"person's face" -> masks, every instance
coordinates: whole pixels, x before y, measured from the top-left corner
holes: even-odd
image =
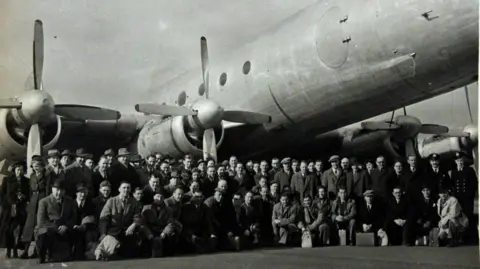
[[[187,158],[188,159],[184,159],[184,165],[186,169],[187,167],[187,169],[191,167],[192,161],[191,159]]]
[[[289,198],[286,196],[282,196],[280,199],[281,205],[283,206],[287,206],[289,202]]]
[[[429,199],[430,197],[431,192],[430,189],[426,188],[425,187],[422,191],[422,195],[423,193],[424,198]]]
[[[250,205],[253,197],[253,194],[249,192],[245,194],[245,203],[248,205]]]
[[[274,159],[273,161],[272,159],[272,166],[274,169],[278,169],[280,167],[280,163],[278,159]]]
[[[58,200],[59,199],[60,199],[64,196],[65,190],[60,188],[52,187],[52,194],[54,198]]]
[[[224,175],[225,173],[225,169],[226,171],[225,167],[221,166],[222,167],[219,167],[217,172],[219,176],[220,175]]]
[[[299,166],[298,162],[293,162],[291,166],[293,171],[298,171],[298,166]]]
[[[76,160],[77,163],[81,165],[83,165],[85,161],[85,158],[83,157],[77,157]]]
[[[124,165],[127,165],[127,158],[128,160],[127,156],[119,156],[118,159],[118,161]]]
[[[214,177],[215,173],[215,168],[213,167],[209,167],[207,170],[207,176],[211,177],[212,178]]]
[[[155,165],[155,161],[156,161],[155,157],[151,156],[149,156],[146,160],[146,162],[147,166],[151,167]]]
[[[164,200],[164,196],[162,194],[156,193],[153,198],[155,202],[156,201],[163,202]]]
[[[385,164],[385,159],[382,157],[378,157],[376,161],[376,162],[378,169],[383,169]]]
[[[238,175],[242,175],[244,171],[244,169],[243,165],[239,164],[237,164],[236,169],[237,176]]]
[[[260,191],[261,198],[262,197],[267,197],[268,193],[268,188],[266,187],[262,187]]]
[[[435,168],[439,167],[439,161],[437,160],[430,160],[430,162],[431,166]]]
[[[317,172],[321,172],[323,169],[323,163],[321,162],[316,162],[315,164],[315,168]]]
[[[400,199],[401,198],[401,194],[402,194],[400,189],[396,188],[393,190],[393,195],[396,199]]]
[[[214,164],[216,163],[212,160],[209,160],[207,163],[207,167],[212,166],[216,165]]]
[[[193,172],[192,175],[192,181],[198,181],[199,179],[199,172]]]
[[[253,163],[254,162],[250,161],[246,163],[246,168],[248,171],[252,171],[253,169]]]
[[[235,167],[237,166],[238,161],[236,157],[234,156],[232,156],[229,161],[230,167],[234,168]]]
[[[106,162],[107,168],[111,167],[113,162],[113,158],[109,158],[111,159],[107,158]]]
[[[182,189],[178,189],[178,188],[174,191],[173,195],[174,199],[178,202],[182,200],[183,195],[183,191]]]
[[[260,164],[258,163],[254,163],[253,166],[253,170],[258,173],[260,169]]]
[[[201,171],[205,171],[206,167],[206,164],[203,162],[198,165],[198,169]]]
[[[303,203],[305,207],[310,207],[312,203],[311,199],[309,198],[311,197],[306,197],[303,199]]]
[[[195,192],[192,197],[191,201],[195,204],[198,205],[202,203],[204,199],[204,197],[202,193],[200,192]]]
[[[215,201],[220,202],[223,200],[223,194],[220,192],[216,191],[214,195],[214,197]]]
[[[322,188],[318,190],[318,194],[320,199],[324,199],[326,197],[326,193],[325,189]]]
[[[153,190],[155,190],[159,187],[160,183],[160,179],[157,177],[156,176],[152,176],[150,179],[150,186],[151,186]]]
[[[71,161],[70,162],[70,158],[67,154],[66,156],[63,156],[60,161],[60,163],[63,164],[61,165],[65,167],[69,165]]]
[[[238,195],[234,195],[233,198],[233,202],[232,200],[233,205],[237,207],[241,205],[242,204],[241,197]]]
[[[162,163],[160,168],[162,172],[166,174],[167,172],[168,174],[169,169],[169,165],[165,163]]]
[[[290,171],[291,167],[290,169],[291,165],[290,167],[291,164],[287,162],[288,163],[281,164],[283,165],[283,169],[286,171]]]
[[[86,191],[77,191],[76,195],[77,199],[77,200],[82,201],[84,201],[86,197]]]
[[[106,171],[108,167],[107,166],[107,161],[108,163],[107,159],[103,158],[101,159],[100,160],[98,166],[99,166],[99,170],[102,171]]]
[[[156,154],[155,156],[155,160],[156,162],[160,162],[162,157],[162,155],[160,154]]]
[[[315,172],[314,165],[314,163],[312,162],[310,162],[307,167],[308,172],[313,173]]]
[[[119,188],[119,194],[123,196],[124,197],[130,195],[131,189],[131,188],[130,184],[126,183],[123,183]]]
[[[220,180],[217,187],[224,191],[226,191],[228,187],[227,184],[227,182],[223,180],[221,182]]]
[[[408,162],[411,167],[416,167],[417,161],[417,160],[416,156],[409,156],[408,158]]]
[[[170,185],[175,186],[177,185],[179,180],[178,177],[172,177],[170,180]]]
[[[102,196],[106,198],[110,197],[111,192],[111,188],[107,186],[104,186],[100,188],[100,192]]]
[[[307,171],[307,164],[302,162],[300,165],[300,170],[302,173],[306,173]]]
[[[373,169],[373,164],[369,162],[367,163],[366,164],[366,169],[370,171],[371,170]]]
[[[337,161],[332,161],[331,164],[332,168],[337,169],[338,169],[339,165],[339,162]]]
[[[271,185],[270,188],[272,193],[278,193],[278,189],[279,187],[277,183],[275,183]]]
[[[85,166],[91,169],[93,169],[94,163],[95,162],[91,159],[87,159],[85,162]]]
[[[15,175],[17,178],[23,176],[24,174],[24,168],[21,166],[17,166],[15,169]]]
[[[462,158],[458,158],[460,159],[456,159],[455,161],[457,165],[458,166],[463,167],[464,165],[464,159]]]
[[[394,166],[394,169],[396,173],[398,173],[402,172],[403,168],[403,166],[400,162],[396,162]]]
[[[342,169],[347,170],[348,170],[350,165],[349,160],[350,159],[344,158],[341,161],[341,165]]]
[[[54,157],[50,157],[48,160],[49,164],[54,167],[57,167],[60,161],[59,157],[55,156]]]
[[[200,186],[198,182],[195,181],[194,180],[190,186],[190,190],[192,191],[192,193],[195,191],[199,190]]]
[[[369,196],[365,196],[364,198],[367,204],[371,204],[373,200],[373,197],[368,195]]]
[[[37,173],[41,173],[45,170],[44,169],[43,165],[42,165],[38,163],[34,163],[32,166],[33,170]]]
[[[262,162],[260,165],[260,170],[262,173],[266,173],[268,168],[268,166],[267,162]]]
[[[448,194],[446,193],[439,193],[439,197],[443,200],[446,200],[444,199],[448,198]]]
[[[345,200],[346,198],[346,191],[344,189],[340,189],[338,193],[338,195],[341,200]]]
[[[359,169],[357,165],[351,165],[352,171],[357,172],[358,172]]]
[[[259,185],[262,187],[267,186],[267,179],[262,177],[259,182]]]
[[[113,160],[114,156],[112,155],[108,155],[106,156],[107,160],[111,163],[109,164],[113,163]]]

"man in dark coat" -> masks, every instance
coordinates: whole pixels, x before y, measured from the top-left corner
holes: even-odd
[[[347,192],[348,194],[348,186],[349,182],[352,185],[350,191],[350,195],[356,202],[359,201],[363,200],[363,196],[364,192],[368,189],[370,185],[369,178],[365,171],[359,170],[358,167],[359,167],[357,162],[353,161],[351,165],[351,171],[346,174]]]
[[[240,230],[240,235],[244,246],[253,246],[257,245],[259,241],[260,231],[260,213],[257,207],[254,206],[253,201],[253,194],[251,191],[247,191],[244,198],[244,203],[240,206],[239,215],[237,219]]]
[[[295,198],[298,202],[302,202],[305,196],[314,197],[317,191],[317,181],[315,175],[307,172],[307,161],[301,161],[300,166],[300,171],[296,173],[292,176],[291,183],[291,190]]]
[[[260,162],[259,171],[254,177],[255,185],[258,185],[261,178],[264,177],[266,178],[268,183],[270,184],[274,179],[274,175],[270,174],[268,170],[268,162],[265,160],[264,160]]]
[[[46,260],[46,254],[48,253],[50,258],[60,255],[60,261],[68,260],[70,255],[70,237],[72,234],[76,219],[76,211],[75,202],[69,197],[65,195],[64,181],[57,180],[52,186],[52,194],[40,200],[38,208],[37,223],[36,243],[39,255],[39,263],[44,263]],[[55,244],[60,242],[68,248],[54,248]],[[60,254],[55,252],[65,251],[66,254]]]
[[[47,156],[47,161],[48,163],[46,167],[47,172],[50,174],[50,179],[51,177],[52,182],[54,182],[58,179],[63,180],[65,179],[65,171],[63,168],[60,163],[60,153],[57,149],[53,149],[48,151]]]
[[[100,183],[99,190],[99,195],[92,200],[92,202],[94,206],[94,212],[95,220],[98,222],[101,212],[108,199],[110,198],[111,194],[111,185],[109,181],[105,180]]]
[[[216,176],[216,170],[214,166],[209,166],[207,169],[207,174],[205,178],[201,178],[200,183],[200,188],[204,196],[208,197],[212,196],[216,187],[218,183],[218,179]]]
[[[355,232],[357,210],[355,200],[348,197],[346,191],[346,187],[342,186],[339,186],[337,199],[332,203],[332,221],[336,227],[335,231],[340,230],[345,230],[347,235],[346,241],[348,245],[349,244],[354,246],[356,243],[356,230]]]
[[[412,156],[408,156],[408,163],[409,165],[408,169],[404,169],[404,173],[403,182],[400,182],[400,185],[406,194],[406,198],[413,204],[422,197],[421,192],[422,186],[428,185],[428,182],[426,181],[425,172],[419,165],[417,161],[417,157],[414,155],[410,155]]]
[[[129,163],[130,152],[125,148],[121,148],[118,152],[117,158],[118,162],[113,165],[109,168],[108,177],[112,185],[112,195],[116,195],[119,187],[120,187],[120,182],[124,181],[129,183],[132,189],[133,190],[140,186],[139,177],[134,167],[132,167]]]
[[[274,178],[274,182],[275,182],[279,184],[279,189],[282,190],[287,186],[290,187],[291,181],[292,175],[293,177],[293,172],[291,168],[291,158],[286,157],[288,158],[284,158],[281,162],[283,167],[283,169],[275,174]]]
[[[409,226],[409,232],[407,240],[409,244],[413,244],[414,241],[422,237],[429,235],[432,229],[438,227],[439,216],[437,210],[436,200],[432,199],[431,194],[430,188],[426,183],[422,189],[422,199],[417,200],[415,204],[410,204],[411,208],[409,214],[410,212],[410,219],[406,221]]]
[[[437,154],[431,154],[429,157],[430,162],[430,166],[427,170],[425,177],[426,183],[430,186],[432,194],[432,198],[437,199],[439,198],[439,190],[442,188],[452,188],[451,180],[448,172],[443,169],[440,165],[440,156]]]
[[[153,173],[151,174],[150,175],[149,180],[147,185],[143,187],[143,197],[142,202],[143,206],[152,204],[154,197],[155,194],[163,192],[163,191],[160,185],[160,179],[158,174],[157,173]]]
[[[109,180],[108,175],[108,160],[106,156],[102,155],[99,159],[97,167],[93,173],[92,176],[93,193],[90,193],[89,196],[93,198],[98,196],[99,194],[100,187],[100,183],[106,180],[108,181]]]
[[[97,240],[97,227],[95,219],[95,207],[91,200],[87,194],[88,192],[87,187],[81,184],[77,186],[75,205],[76,213],[76,217],[74,226],[72,231],[73,259],[78,260],[85,260],[85,253]]]
[[[298,233],[297,223],[298,209],[297,205],[293,204],[291,201],[290,193],[282,192],[281,198],[279,203],[275,204],[273,208],[272,220],[272,224],[275,240],[276,243],[282,245],[295,245],[298,241],[299,234]]]
[[[252,189],[255,185],[254,179],[250,177],[246,172],[244,167],[242,163],[238,163],[235,169],[235,174],[229,182],[229,187],[232,193],[234,193],[238,192],[243,196],[244,196],[246,192],[252,190]]]
[[[172,214],[173,218],[177,221],[179,221],[181,216],[181,211],[183,207],[183,194],[184,192],[182,187],[181,186],[177,186],[174,191],[171,197],[165,199],[165,204],[172,210]]]
[[[337,196],[339,186],[346,186],[346,179],[345,174],[339,166],[339,155],[334,155],[329,158],[329,163],[331,164],[331,168],[324,172],[322,176],[322,184],[326,189],[330,200],[335,200]]]
[[[406,199],[402,196],[402,192],[401,187],[398,186],[393,188],[393,196],[388,201],[388,205],[386,211],[386,221],[384,226],[387,234],[390,245],[401,245],[402,243],[405,245],[409,245],[408,240],[408,233],[409,223],[406,222],[409,218],[409,212],[408,203]]]
[[[86,158],[89,154],[83,149],[81,148],[76,151],[76,161],[70,165],[65,169],[65,181],[66,195],[73,199],[76,197],[76,187],[78,184],[82,184],[86,185],[89,190],[93,193],[93,187],[92,176],[93,172],[84,164]]]
[[[379,230],[383,230],[385,219],[385,215],[384,206],[378,202],[375,198],[373,190],[366,190],[363,195],[364,199],[360,200],[357,204],[357,232],[364,233],[372,232],[376,235],[378,234]]]
[[[386,201],[390,198],[393,185],[390,181],[392,177],[392,171],[386,167],[386,161],[383,156],[379,156],[376,160],[377,168],[371,172],[371,187],[375,194],[377,198]]]
[[[324,221],[324,217],[319,207],[314,204],[311,197],[307,195],[303,199],[303,207],[300,209],[299,214],[298,228],[303,232],[309,231],[315,244],[318,242],[322,245],[325,245],[330,235],[330,226]]]

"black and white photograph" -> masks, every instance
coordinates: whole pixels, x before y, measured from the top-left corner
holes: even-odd
[[[285,0],[245,1],[222,0],[0,0],[0,268],[143,269],[195,269],[426,268],[479,268],[478,140],[479,0]]]

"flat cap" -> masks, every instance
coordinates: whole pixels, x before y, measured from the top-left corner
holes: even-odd
[[[340,157],[338,155],[334,155],[330,157],[328,161],[328,162],[332,162],[339,161]]]
[[[107,180],[103,180],[100,184],[100,188],[103,187],[111,187],[111,183]]]
[[[47,155],[48,158],[53,157],[60,157],[60,152],[56,149],[50,149],[52,150],[48,150]]]
[[[291,163],[291,158],[289,157],[285,157],[287,158],[283,158],[281,161],[281,164],[284,164]]]
[[[137,154],[135,154],[131,156],[130,161],[130,162],[134,163],[137,162],[141,162],[142,160],[141,156]]]
[[[112,149],[108,149],[104,151],[104,155],[107,156],[114,156],[115,154],[114,150]]]
[[[366,190],[363,194],[363,196],[373,196],[374,195],[374,191],[372,190]]]
[[[76,157],[87,157],[88,155],[88,154],[84,148],[80,148],[76,150]]]
[[[130,155],[130,152],[125,148],[120,148],[118,151],[117,157],[123,156]]]

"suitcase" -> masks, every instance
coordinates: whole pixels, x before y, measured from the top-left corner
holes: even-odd
[[[423,236],[419,237],[416,241],[416,244],[414,245],[419,246],[429,246],[430,240],[429,241],[429,236]]]
[[[429,235],[429,239],[430,245],[432,247],[439,247],[439,237],[438,239],[439,232],[439,228],[434,228],[430,231]]]
[[[313,239],[310,232],[309,231],[305,231],[302,235],[301,242],[301,247],[304,248],[312,248],[313,246]]]
[[[347,244],[347,235],[345,230],[339,230],[338,233],[339,241],[339,245],[342,246],[346,246]]]
[[[356,236],[356,245],[359,246],[375,246],[375,234],[371,232],[366,232],[368,233],[357,233]]]

